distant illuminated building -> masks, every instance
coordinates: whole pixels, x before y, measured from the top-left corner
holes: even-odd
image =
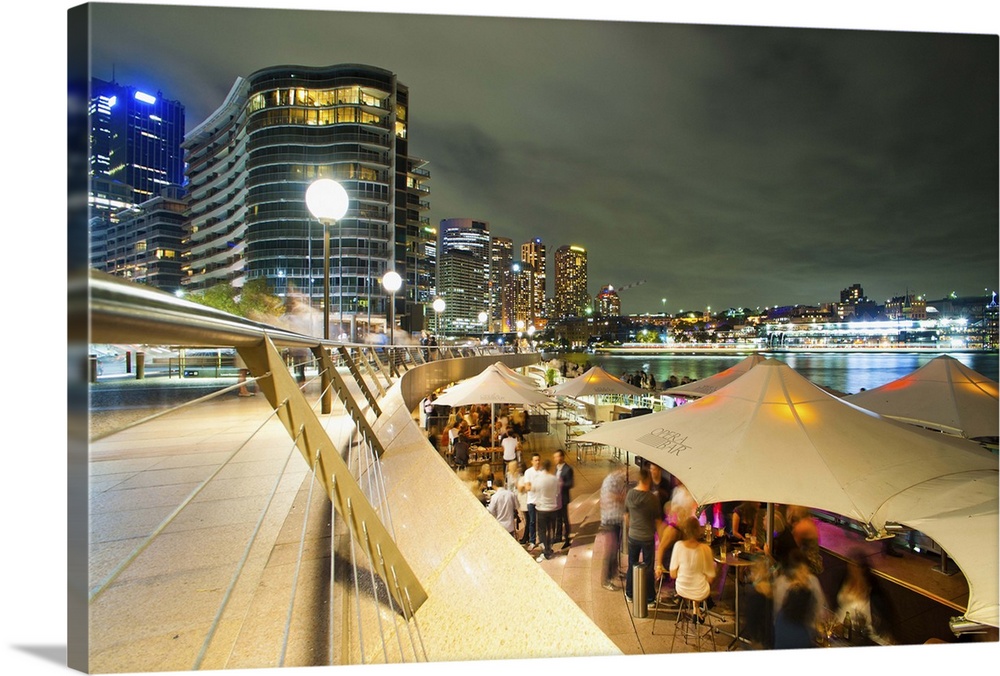
[[[856,304],[865,298],[863,289],[860,284],[854,284],[851,286],[840,291],[840,302],[845,303]]]
[[[843,320],[847,320],[855,317],[860,314],[859,309],[870,304],[860,284],[855,284],[840,291],[840,302],[833,304],[833,311],[838,319]]]
[[[471,219],[446,219],[441,221],[439,229],[438,268],[437,291],[447,304],[441,317],[442,332],[448,335],[468,335],[481,332],[482,325],[477,316],[488,308],[490,272],[490,253],[491,241],[488,223]]]
[[[181,253],[184,246],[184,230],[186,202],[178,197],[179,188],[163,190],[160,195],[118,214],[116,222],[109,225],[106,231],[106,271],[113,275],[173,293],[181,289]]]
[[[532,310],[534,273],[532,267],[521,261],[515,261],[510,268],[510,278],[509,291],[512,301],[513,312],[510,321],[511,330],[515,330],[519,321],[525,327],[532,325],[534,320]]]
[[[521,259],[524,266],[531,269],[532,273],[531,277],[530,306],[528,314],[530,318],[529,324],[539,327],[543,324],[543,320],[545,313],[546,285],[546,250],[539,237],[521,245]]]
[[[509,238],[493,236],[491,241],[490,260],[489,307],[489,331],[507,332],[515,330],[514,323],[514,295],[511,281],[512,277],[511,268],[513,261],[513,241]]]
[[[602,288],[598,294],[596,299],[597,309],[597,313],[602,316],[620,316],[621,312],[621,304],[620,299],[613,286],[609,285]]]
[[[894,320],[898,319],[913,320],[920,320],[927,319],[926,303],[923,297],[907,294],[908,295],[894,297],[887,301],[885,308],[886,318]]]
[[[982,338],[982,348],[988,350],[996,351],[998,347],[998,319],[999,311],[996,292],[992,292],[989,302],[984,306],[984,317],[981,334]]]
[[[554,310],[556,318],[573,317],[583,316],[590,304],[590,298],[587,292],[587,251],[581,246],[565,245],[558,248],[555,253],[554,264],[555,269],[554,286]]]

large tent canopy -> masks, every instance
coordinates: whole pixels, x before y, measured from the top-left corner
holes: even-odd
[[[756,365],[766,360],[765,356],[755,353],[717,374],[688,383],[664,390],[663,394],[693,398],[698,398],[711,394],[732,382],[744,374]]]
[[[974,443],[890,420],[830,395],[779,360],[768,359],[718,391],[687,404],[637,418],[608,423],[581,436],[580,440],[612,445],[648,459],[677,476],[700,504],[740,500],[796,504],[840,514],[881,529],[877,512],[889,498],[925,481],[959,472],[997,469],[997,457]]]
[[[960,472],[918,484],[889,499],[880,511],[878,519],[897,522],[918,530],[931,538],[959,565],[969,584],[969,599],[964,617],[970,621],[1000,627],[998,576],[1000,568],[1000,542],[998,538],[998,470],[982,470],[970,472]]]
[[[457,406],[475,404],[519,404],[530,405],[543,403],[550,400],[548,396],[498,368],[493,363],[478,375],[454,385],[435,400],[435,404],[450,406]]]
[[[901,421],[932,428],[973,439],[996,438],[1000,433],[1000,409],[998,405],[998,383],[969,368],[951,356],[941,355],[908,375],[879,387],[846,397],[846,401],[861,407]]]
[[[511,368],[502,362],[498,361],[487,368],[495,369],[521,382],[525,385],[533,389],[538,387],[538,381],[532,376],[523,374]]]
[[[555,396],[579,397],[601,395],[628,395],[639,396],[645,394],[644,390],[629,384],[612,375],[599,366],[594,366],[584,373],[547,389],[547,392]]]

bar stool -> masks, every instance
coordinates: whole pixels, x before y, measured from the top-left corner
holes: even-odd
[[[679,601],[679,597],[672,597],[671,603],[664,603],[661,597],[661,592],[663,584],[668,575],[665,570],[658,581],[653,612],[653,624],[651,628],[651,634],[655,633],[655,628],[658,617],[658,613],[662,605],[664,610],[668,612],[680,613],[681,607]]]
[[[671,641],[670,653],[672,652],[678,633],[683,633],[685,645],[689,638],[694,638],[696,647],[700,653],[701,640],[708,635],[712,637],[713,651],[717,650],[715,638],[715,629],[712,617],[705,607],[702,612],[702,616],[705,620],[705,632],[701,633],[698,620],[698,608],[704,604],[704,600],[698,601],[678,595],[681,605],[677,613],[674,628],[674,634]]]

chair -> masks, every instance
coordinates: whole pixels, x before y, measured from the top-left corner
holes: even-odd
[[[704,606],[706,601],[689,599],[678,594],[681,604],[677,614],[674,627],[674,632],[671,642],[670,652],[673,651],[674,643],[679,633],[683,635],[686,645],[692,637],[699,652],[702,641],[706,636],[711,636],[713,651],[717,650],[713,617]],[[698,622],[698,613],[700,607],[703,622]],[[704,627],[705,631],[700,630]]]

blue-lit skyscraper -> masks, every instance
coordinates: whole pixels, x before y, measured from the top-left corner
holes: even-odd
[[[184,107],[180,102],[166,99],[159,92],[151,94],[134,87],[93,78],[91,84],[90,106],[91,134],[90,175],[94,178],[102,178],[131,187],[136,204],[158,195],[161,189],[170,185],[182,185],[184,181],[184,159],[181,147],[185,129]]]
[[[115,244],[109,241],[109,228],[117,222],[119,212],[158,197],[162,189],[173,186],[171,193],[176,196],[184,181],[184,158],[181,146],[185,129],[184,107],[181,103],[163,98],[162,93],[151,94],[134,87],[92,78],[88,110],[90,138],[88,188],[91,266],[100,269],[110,269],[108,262],[110,248]]]

